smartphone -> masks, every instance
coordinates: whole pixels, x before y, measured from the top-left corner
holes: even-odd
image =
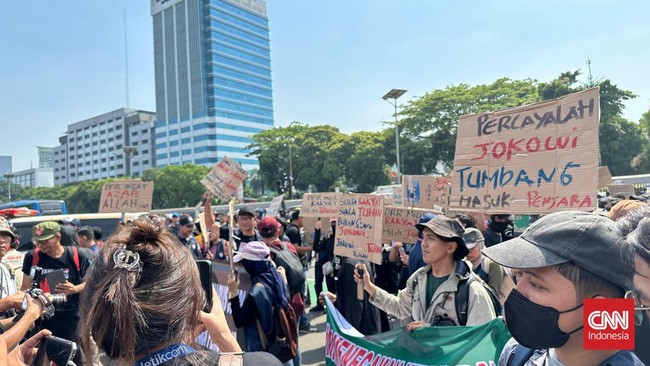
[[[196,260],[197,265],[200,277],[202,287],[204,291],[205,297],[207,302],[206,307],[203,311],[210,312],[213,299],[212,298],[212,290],[213,286],[212,281],[212,270],[211,272],[212,262],[209,260]]]
[[[73,359],[77,351],[77,346],[75,342],[53,336],[44,336],[38,348],[38,351],[34,360],[33,365],[40,366],[50,366],[52,362],[60,366],[67,366],[69,362]]]
[[[45,277],[49,287],[50,291],[50,292],[54,293],[55,290],[57,285],[61,283],[65,283],[67,280],[65,276],[64,271],[63,269],[58,269],[46,274]]]

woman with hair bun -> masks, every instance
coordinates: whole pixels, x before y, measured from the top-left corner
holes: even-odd
[[[82,295],[80,310],[81,318],[79,332],[82,350],[87,360],[97,359],[97,347],[116,365],[220,365],[219,361],[231,360],[233,354],[244,363],[229,364],[258,365],[280,365],[279,361],[267,353],[251,353],[243,354],[227,325],[218,296],[214,293],[212,311],[208,313],[202,311],[206,301],[203,292],[196,263],[188,249],[180,245],[172,235],[146,220],[140,219],[125,226],[122,230],[110,237],[94,262],[87,277],[86,291]],[[197,330],[206,328],[214,342],[218,345],[223,354],[200,348],[195,341]]]

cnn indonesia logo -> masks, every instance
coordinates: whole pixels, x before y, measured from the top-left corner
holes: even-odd
[[[584,318],[585,330],[583,334],[584,346],[585,349],[599,350],[634,350],[634,299],[585,299],[584,304]]]

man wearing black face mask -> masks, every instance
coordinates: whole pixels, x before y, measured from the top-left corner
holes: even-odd
[[[323,280],[325,280],[329,292],[336,294],[334,268],[333,264],[334,260],[334,247],[336,227],[336,218],[331,218],[328,233],[321,233],[321,227],[317,225],[315,232],[313,249],[317,254],[317,260],[315,268],[315,293],[320,295],[323,290]],[[320,302],[309,311],[312,312],[324,311],[325,309],[323,304]]]
[[[585,350],[583,342],[583,300],[590,298],[623,298],[624,289],[633,269],[630,262],[630,246],[622,240],[622,235],[611,220],[595,214],[573,211],[549,214],[528,227],[520,237],[484,250],[484,254],[501,265],[522,270],[523,274],[515,290],[510,293],[505,303],[504,314],[508,328],[513,337],[506,345],[499,360],[499,366],[562,365],[566,366],[589,365],[625,365],[642,366],[642,362],[631,351],[605,350]]]
[[[510,215],[504,214],[499,214],[495,215],[491,215],[490,221],[486,229],[482,233],[485,240],[485,246],[489,247],[511,239],[514,237],[514,227],[510,219]]]

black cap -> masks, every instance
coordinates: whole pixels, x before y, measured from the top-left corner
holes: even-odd
[[[415,225],[417,229],[421,232],[426,228],[430,229],[437,235],[444,238],[456,239],[458,245],[456,250],[461,258],[466,256],[469,252],[469,250],[465,244],[462,236],[464,232],[463,226],[456,220],[440,215],[439,215],[425,223]]]
[[[250,215],[250,216],[254,217],[256,216],[253,210],[248,206],[244,206],[240,208],[238,212],[238,216],[240,216],[246,214]]]
[[[194,223],[193,219],[191,216],[187,215],[184,215],[180,218],[179,223],[181,226],[190,225],[190,224],[193,225]]]
[[[541,268],[571,262],[595,275],[626,289],[629,279],[633,276],[634,266],[630,259],[633,258],[632,248],[623,239],[623,235],[615,227],[615,222],[605,217],[591,213],[575,211],[564,211],[550,214],[541,218],[531,225],[518,237],[483,250],[485,255],[505,267],[521,269]]]

